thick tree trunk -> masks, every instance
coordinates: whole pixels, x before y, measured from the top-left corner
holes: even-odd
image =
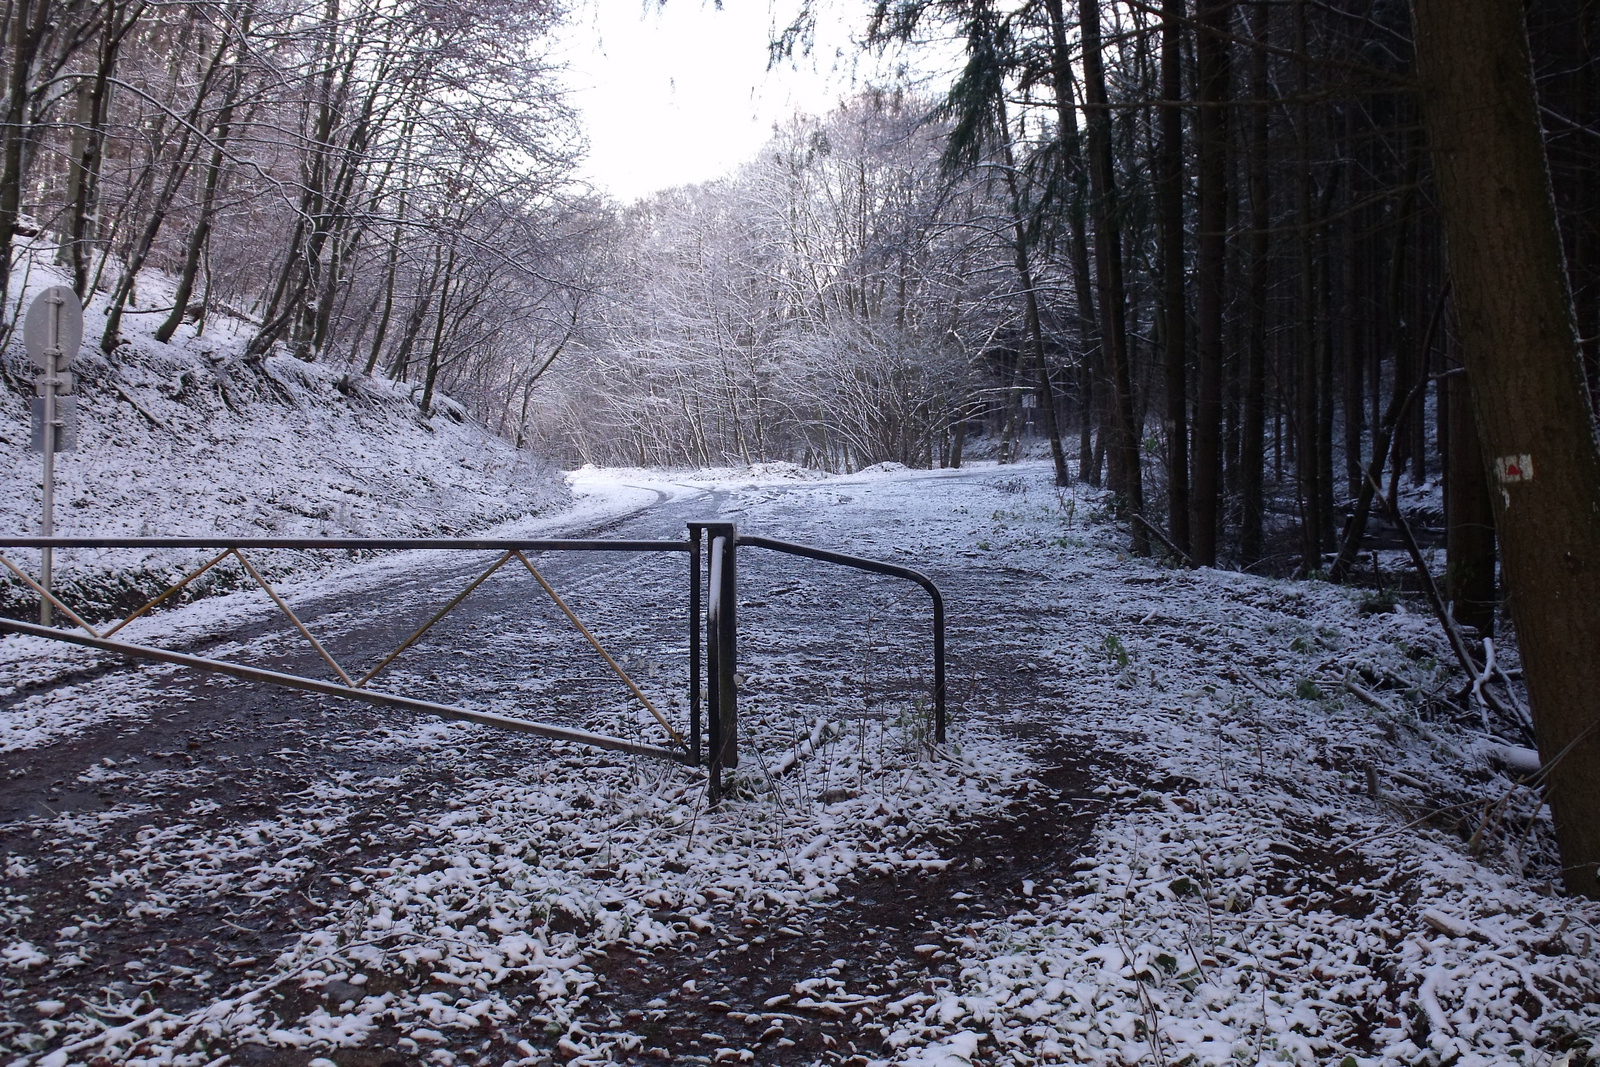
[[[442,263],[442,248],[436,244],[431,271],[421,292],[416,295],[413,307],[404,327],[401,339],[391,362],[388,375],[392,381],[407,381],[412,350],[432,304],[433,297],[439,282]]]
[[[1096,357],[1100,344],[1096,328],[1098,321],[1087,239],[1086,208],[1088,197],[1088,177],[1083,158],[1072,88],[1073,80],[1063,0],[1045,0],[1051,29],[1052,80],[1064,168],[1072,185],[1066,213],[1069,233],[1069,253],[1077,311],[1081,351],[1077,372],[1080,428],[1078,479],[1098,487],[1100,479],[1093,448],[1094,388]]]
[[[197,220],[186,243],[184,262],[175,292],[173,310],[155,333],[155,339],[167,344],[185,318],[202,257],[208,242],[218,194],[221,186],[228,142],[244,77],[244,64],[234,64],[223,101],[213,125],[212,150],[207,167]],[[236,40],[242,40],[248,35],[253,13],[252,7],[244,6],[237,16]]]
[[[446,312],[453,280],[456,251],[452,248],[444,273],[438,304],[436,323],[427,359],[423,394],[420,404],[420,412],[424,418],[431,418],[433,396],[438,373],[440,367],[445,330]]]
[[[1319,377],[1316,439],[1317,451],[1317,484],[1320,495],[1318,510],[1321,520],[1317,534],[1322,549],[1335,549],[1333,455],[1334,374],[1333,369],[1333,317],[1331,303],[1331,257],[1328,251],[1327,226],[1325,222],[1317,232],[1315,284],[1315,317],[1319,324],[1316,335],[1315,356],[1317,373]],[[1325,220],[1328,213],[1326,200],[1318,216]]]
[[[1587,0],[1578,11],[1576,32],[1572,34],[1573,54],[1572,59],[1575,132],[1568,134],[1578,179],[1573,213],[1571,269],[1576,282],[1574,295],[1590,402],[1596,413],[1600,415],[1600,184],[1593,179],[1600,167],[1600,155],[1592,135],[1600,109],[1596,96],[1600,85],[1600,57],[1596,50],[1600,40],[1600,3]]]
[[[1079,463],[1078,480],[1098,489],[1101,482],[1100,457],[1095,448],[1094,431],[1098,408],[1095,390],[1097,351],[1092,349],[1085,352],[1078,369],[1080,419]]]
[[[1013,217],[1014,260],[1024,299],[1025,327],[1035,372],[1038,408],[1042,409],[1055,473],[1055,484],[1062,487],[1071,483],[1059,430],[1054,392],[1047,364],[1034,274],[1030,263],[1023,201],[1018,183],[1016,165],[1010,141],[1009,123],[1004,100],[999,100],[998,105],[1006,179]]]
[[[185,258],[175,293],[173,309],[166,320],[159,326],[154,336],[159,341],[167,344],[185,318],[204,250],[210,234],[213,215],[223,167],[229,122],[221,122],[214,137],[214,147],[208,166],[197,221],[186,242]],[[224,109],[227,114],[231,117],[231,109]]]
[[[1542,139],[1520,0],[1413,0],[1412,7],[1425,113],[1476,420],[1495,483],[1494,504],[1506,575],[1566,885],[1571,892],[1600,900],[1600,658],[1600,469],[1595,420],[1586,399],[1578,338]]]
[[[1256,0],[1251,10],[1251,35],[1256,44],[1251,60],[1251,85],[1252,109],[1248,158],[1248,187],[1251,210],[1251,231],[1248,246],[1250,303],[1243,395],[1240,486],[1242,505],[1239,554],[1246,565],[1258,562],[1262,553],[1264,498],[1264,408],[1266,373],[1268,266],[1270,211],[1268,176],[1269,93],[1268,42],[1270,0]]]
[[[1295,198],[1299,222],[1298,245],[1298,293],[1300,309],[1295,336],[1295,473],[1299,500],[1302,570],[1308,574],[1321,570],[1323,516],[1320,511],[1323,495],[1318,480],[1318,390],[1321,380],[1317,363],[1319,332],[1313,220],[1313,179],[1311,171],[1309,137],[1309,72],[1305,64],[1299,64],[1296,74],[1296,94],[1301,104],[1295,130]],[[1307,13],[1305,0],[1298,0],[1295,7],[1294,37],[1296,53],[1305,54],[1307,43]]]
[[[1405,305],[1409,292],[1407,282],[1412,280],[1410,261],[1412,224],[1414,220],[1417,181],[1420,173],[1420,152],[1413,152],[1407,166],[1396,213],[1397,219],[1393,249],[1389,262],[1388,285],[1386,295],[1386,318],[1394,368],[1394,392],[1403,395],[1409,394],[1417,380],[1413,329]],[[1395,428],[1397,463],[1403,466],[1410,463],[1413,439],[1409,418]]]
[[[1356,163],[1357,138],[1356,109],[1347,110],[1345,122],[1345,183],[1347,208],[1340,225],[1342,268],[1340,300],[1341,338],[1340,351],[1343,375],[1343,444],[1346,498],[1354,498],[1360,491],[1362,476],[1362,443],[1366,427],[1365,410],[1365,327],[1357,303],[1361,278],[1359,273],[1362,232],[1360,205],[1365,186],[1362,170]]]
[[[1185,294],[1182,163],[1182,44],[1183,0],[1164,0],[1162,11],[1161,101],[1158,119],[1160,138],[1156,157],[1162,303],[1162,326],[1163,364],[1166,399],[1164,427],[1167,438],[1169,537],[1180,550],[1188,554],[1191,548],[1187,395],[1186,307]]]
[[[1109,106],[1102,56],[1098,0],[1081,0],[1080,11],[1089,149],[1089,163],[1101,321],[1100,335],[1112,386],[1114,449],[1118,517],[1127,520],[1144,513],[1139,451],[1140,435],[1134,421],[1134,405],[1126,323],[1126,297],[1123,276],[1120,232],[1115,209],[1116,199]],[[1131,521],[1132,550],[1141,556],[1149,552],[1148,534],[1140,521]]]
[[[92,83],[80,79],[72,91],[73,108],[68,145],[67,167],[64,209],[77,203],[84,181],[84,161],[89,153],[89,139],[94,117]],[[58,242],[55,261],[58,266],[70,266],[72,258],[75,213],[63,209],[57,222]]]
[[[1038,407],[1042,410],[1052,457],[1056,486],[1070,485],[1070,476],[1067,466],[1057,418],[1055,395],[1049,372],[1043,345],[1042,330],[1034,279],[1024,243],[1024,229],[1020,220],[1016,226],[1016,263],[1020,281],[1024,289],[1025,322],[1033,358],[1038,396]]]
[[[129,254],[123,275],[119,281],[109,302],[101,345],[103,351],[110,353],[121,343],[120,326],[123,313],[134,288],[138,275],[145,263],[178,192],[198,157],[203,145],[189,147],[212,81],[221,66],[230,45],[230,37],[220,35],[192,104],[181,125],[181,130],[166,177],[150,208],[145,225]],[[229,120],[239,81],[239,65],[235,64],[234,72],[220,118],[224,128]],[[186,289],[174,303],[172,315],[181,320],[188,294]],[[219,156],[227,134],[220,130],[212,161],[220,163]],[[187,280],[192,288],[192,270],[186,261]],[[207,188],[214,190],[208,173]],[[159,338],[164,342],[171,336]]]
[[[106,125],[108,121],[113,80],[122,44],[144,13],[147,4],[141,1],[129,4],[110,3],[107,7],[100,54],[88,100],[88,123],[80,155],[72,161],[76,171],[76,183],[70,200],[68,225],[70,256],[75,291],[85,303],[89,300],[90,249],[99,237],[97,210]]]
[[[0,192],[0,317],[8,312],[9,304],[12,249],[21,210],[27,144],[32,135],[32,125],[27,121],[30,80],[40,43],[49,30],[52,7],[50,0],[15,0],[11,7],[10,50],[4,121],[0,123]]]
[[[383,302],[383,308],[371,348],[363,370],[364,375],[371,376],[379,360],[389,327],[393,310],[396,279],[402,230],[406,221],[407,189],[403,186],[399,196],[396,220],[392,230],[386,261]]]
[[[1492,635],[1496,604],[1496,548],[1492,497],[1473,414],[1470,382],[1466,375],[1457,372],[1444,380],[1449,440],[1444,487],[1444,496],[1447,531],[1445,596],[1452,606],[1454,620],[1487,636]]]
[[[1229,93],[1229,40],[1232,0],[1211,0],[1200,9],[1196,45],[1199,104],[1197,122],[1198,179],[1197,262],[1197,398],[1193,428],[1191,555],[1196,566],[1215,566],[1221,491],[1223,324],[1227,215],[1227,120],[1224,105]]]
[[[1315,256],[1312,235],[1304,224],[1299,239],[1299,300],[1301,310],[1296,332],[1297,376],[1295,438],[1296,479],[1299,497],[1302,570],[1308,575],[1321,570],[1323,516],[1321,510],[1324,495],[1319,481],[1318,444],[1318,423],[1320,375],[1318,355],[1320,350]],[[1299,209],[1303,219],[1310,219],[1309,170],[1302,155],[1297,178]]]

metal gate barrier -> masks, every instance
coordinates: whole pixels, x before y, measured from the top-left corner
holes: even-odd
[[[710,801],[721,799],[723,769],[738,766],[737,591],[737,548],[760,548],[914,582],[927,591],[932,600],[934,731],[936,744],[946,740],[945,627],[943,598],[931,579],[909,568],[781,540],[739,534],[732,523],[691,522],[687,540],[358,538],[0,537],[0,563],[41,596],[41,602],[72,622],[76,631],[0,617],[0,633],[22,634],[274,685],[412,711],[601,748],[708,766]],[[654,744],[416,698],[373,688],[368,684],[497,571],[512,560],[520,563],[666,733],[666,744]],[[273,549],[372,551],[494,551],[500,556],[371,668],[355,678],[331,655],[243,553]],[[689,727],[685,739],[605,650],[527,556],[548,552],[686,553],[688,557]],[[198,578],[231,557],[265,593],[336,676],[334,682],[112,638],[120,629],[181,593]],[[2,553],[9,549],[187,549],[216,554],[102,632],[89,623]],[[704,667],[707,722],[702,745],[702,662]],[[707,590],[702,618],[702,560]]]

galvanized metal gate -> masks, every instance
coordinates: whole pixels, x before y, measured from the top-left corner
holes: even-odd
[[[944,605],[938,589],[925,575],[897,565],[765,537],[740,535],[730,522],[692,522],[686,540],[355,538],[150,538],[36,537],[0,538],[0,563],[41,596],[41,602],[75,624],[73,630],[0,617],[0,633],[24,634],[268,684],[397,708],[606,749],[708,766],[711,800],[721,798],[723,769],[738,766],[737,591],[737,549],[760,548],[914,582],[928,592],[932,602],[934,737],[941,744],[946,736]],[[664,743],[654,744],[421,699],[372,687],[370,683],[491,576],[512,561],[524,568],[662,728]],[[356,677],[328,652],[244,553],[283,549],[311,550],[495,552],[498,557],[379,661]],[[587,628],[528,557],[551,552],[680,553],[688,555],[689,721],[686,737],[676,729]],[[125,626],[181,593],[203,574],[232,557],[332,671],[333,680],[275,671],[242,663],[113,638]],[[11,549],[186,549],[215,554],[134,611],[102,630],[86,621],[3,553]],[[702,731],[701,690],[706,690],[706,728]]]

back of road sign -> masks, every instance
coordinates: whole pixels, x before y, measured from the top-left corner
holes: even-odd
[[[57,453],[75,451],[77,426],[76,413],[76,398],[71,396],[59,396],[55,398],[56,414],[56,425],[53,451]],[[44,452],[44,397],[33,397],[31,401],[31,432],[30,447],[33,452]]]
[[[63,370],[71,365],[81,346],[83,330],[82,308],[74,291],[67,286],[51,286],[30,304],[24,323],[24,345],[34,364],[44,371]],[[53,369],[48,358],[52,314],[57,318],[57,348],[60,354]]]

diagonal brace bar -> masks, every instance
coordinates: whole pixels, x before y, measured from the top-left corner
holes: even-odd
[[[0,562],[29,586],[41,595],[48,603],[52,604],[77,625],[93,636],[100,636],[92,627],[71,610],[49,591],[42,586],[17,567],[8,559],[0,554]]]
[[[424,701],[375,690],[354,688],[336,683],[108,639],[8,619],[0,618],[0,631],[35,636],[126,655],[229,675],[246,681],[277,685],[325,695],[342,697],[378,706],[395,707],[610,750],[682,761],[681,754],[667,748],[529,720]]]
[[[109,637],[136,619],[178,593],[188,585],[231,554],[233,550],[227,549],[211,559],[200,567],[186,575],[163,592],[124,618],[100,636]]]
[[[576,616],[552,587],[523,554],[520,550],[514,550],[514,554],[554,602],[586,639],[612,670],[666,731],[676,745],[683,745],[683,739],[633,681],[609,655],[592,634]]]
[[[354,687],[359,688],[364,686],[395,659],[418,640],[429,630],[512,557],[514,551],[507,551],[493,564],[470,583],[457,595],[444,605],[420,627],[381,661],[354,683]]]
[[[238,549],[229,549],[240,562],[249,575],[266,591],[268,595],[337,675],[347,687],[356,688],[348,675],[310,632],[289,607],[247,560]]]

